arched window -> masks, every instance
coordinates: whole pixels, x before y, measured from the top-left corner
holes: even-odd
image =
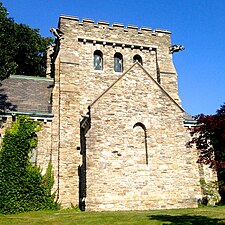
[[[121,53],[115,53],[114,58],[114,71],[117,72],[122,72],[123,70],[123,57]]]
[[[144,141],[145,155],[145,162],[147,166],[148,164],[148,154],[147,139],[147,132],[146,128],[144,124],[140,122],[137,122],[133,127],[133,128],[137,127],[141,127],[143,129],[144,133],[143,137]]]
[[[103,70],[103,55],[101,51],[97,50],[94,52],[94,70]]]
[[[133,63],[138,62],[142,65],[143,65],[142,57],[140,55],[136,54],[133,58]]]
[[[144,124],[140,122],[136,122],[138,123],[134,123],[136,124],[132,127],[134,128],[138,126],[140,126],[145,132],[146,130],[146,128]]]
[[[35,148],[33,149],[32,150],[29,154],[31,164],[33,165],[37,165],[37,149]]]

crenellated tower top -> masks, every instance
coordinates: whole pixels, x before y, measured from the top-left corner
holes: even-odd
[[[101,85],[97,83],[103,90],[105,89],[118,78],[118,74],[114,67],[114,62],[113,60],[117,54],[118,60],[122,60],[121,72],[128,70],[133,64],[137,57],[139,58],[143,66],[153,78],[159,82],[166,91],[180,104],[177,87],[177,75],[172,61],[171,46],[171,31],[160,29],[153,29],[149,27],[139,27],[135,25],[126,25],[116,22],[110,23],[106,21],[100,20],[96,22],[93,20],[88,18],[84,18],[81,20],[75,16],[68,16],[62,15],[59,19],[58,28],[52,30],[60,33],[56,36],[58,40],[58,47],[56,52],[60,51],[60,63],[71,65],[76,65],[77,74],[87,74],[86,83],[90,78],[90,84],[93,85],[93,80],[105,83]],[[102,59],[102,67],[98,70],[93,69],[94,53],[97,52]],[[82,82],[85,76],[81,76],[81,78]]]
[[[159,29],[152,30],[152,28],[146,27],[139,27],[135,25],[130,25],[124,26],[124,24],[116,22],[113,22],[111,26],[109,22],[100,20],[95,23],[94,19],[84,18],[81,20],[76,16],[69,16],[61,15],[59,19],[59,23],[60,25],[63,21],[64,20],[70,20],[70,21],[78,24],[81,26],[92,26],[96,28],[114,30],[126,32],[135,32],[139,34],[148,33],[154,36],[160,36],[167,35],[171,35],[171,32],[167,30]]]

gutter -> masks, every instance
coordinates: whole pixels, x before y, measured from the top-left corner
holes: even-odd
[[[28,116],[33,119],[36,120],[44,120],[44,122],[51,121],[53,120],[54,114],[52,113],[48,113],[36,112],[38,113],[32,112],[34,113],[30,112],[26,112],[14,111],[9,111],[5,112],[0,112],[0,118],[4,117],[8,117],[18,115],[24,115]]]

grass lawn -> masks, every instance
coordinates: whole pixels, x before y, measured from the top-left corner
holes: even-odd
[[[138,211],[116,212],[77,212],[73,210],[49,211],[42,211],[25,213],[14,215],[0,215],[0,225],[68,225],[134,225],[159,225],[163,224],[180,225],[208,225],[206,224],[215,225],[225,225],[225,206],[221,207],[206,207],[194,209],[182,209],[170,210]]]

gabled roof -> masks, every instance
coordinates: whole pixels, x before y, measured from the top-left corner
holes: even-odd
[[[27,76],[17,75],[13,75],[6,79],[1,81],[0,92],[0,114],[8,114],[15,113],[40,116],[48,116],[52,115],[51,99],[51,95],[54,83],[54,80],[40,77]]]
[[[183,112],[184,112],[184,109],[175,101],[161,85],[156,81],[155,80],[144,68],[139,62],[135,62],[132,66],[119,77],[114,83],[110,86],[98,97],[91,103],[90,107],[91,107],[102,97],[118,82],[132,69],[136,66],[136,65],[140,67],[151,80],[161,89],[162,93],[164,93],[164,95],[168,97],[170,100],[171,101]]]
[[[197,124],[197,120],[192,116],[186,112],[184,114],[184,124],[188,126],[195,125]]]

